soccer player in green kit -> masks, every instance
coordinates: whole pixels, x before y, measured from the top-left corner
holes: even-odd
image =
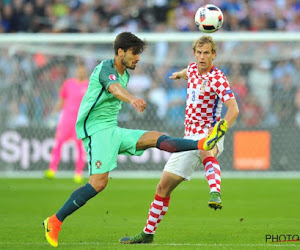
[[[90,199],[106,188],[108,181],[109,172],[117,167],[117,158],[118,154],[132,155],[141,155],[147,149],[153,147],[170,152],[178,152],[192,150],[203,149],[204,140],[200,141],[169,137],[162,132],[128,129],[118,127],[117,116],[122,106],[122,102],[126,102],[132,105],[137,112],[143,112],[146,108],[146,103],[142,98],[138,98],[132,95],[126,90],[129,79],[127,68],[134,70],[140,59],[140,55],[145,48],[146,42],[140,39],[130,32],[125,32],[118,34],[114,42],[114,50],[115,54],[113,59],[103,61],[96,66],[90,78],[88,89],[82,100],[78,114],[76,126],[77,137],[82,140],[86,150],[88,158],[89,172],[90,176],[87,184],[75,190],[63,206],[59,209],[57,213],[45,219],[43,224],[45,232],[45,236],[50,245],[54,247],[58,247],[58,234],[61,229],[61,225],[65,218],[81,207]]]

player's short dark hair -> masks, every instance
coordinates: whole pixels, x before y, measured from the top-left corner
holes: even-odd
[[[145,49],[147,44],[145,40],[144,41],[139,38],[133,34],[129,32],[123,32],[119,34],[118,34],[114,42],[114,51],[116,56],[118,53],[118,49],[120,48],[124,50],[126,52],[127,50],[132,48],[133,52],[133,54],[141,54],[144,50]]]

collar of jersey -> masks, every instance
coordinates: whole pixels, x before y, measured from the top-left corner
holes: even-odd
[[[205,76],[206,76],[214,71],[216,67],[213,65],[212,66],[209,72],[203,75],[200,75],[198,70],[197,69],[197,74],[202,77]]]

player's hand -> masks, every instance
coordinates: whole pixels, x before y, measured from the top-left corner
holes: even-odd
[[[172,73],[172,75],[168,78],[171,79],[175,79],[173,80],[180,79],[181,78],[180,73],[181,72],[176,72]]]
[[[143,112],[146,108],[147,105],[145,101],[141,98],[136,98],[138,99],[135,99],[131,101],[131,105],[135,108],[135,110],[141,113],[143,113]]]

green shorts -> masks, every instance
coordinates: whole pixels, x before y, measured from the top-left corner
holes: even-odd
[[[145,150],[136,150],[136,146],[137,142],[142,135],[148,131],[142,130],[127,129],[118,127],[114,127],[102,130],[88,137],[82,139],[85,149],[87,153],[89,170],[89,175],[105,173],[111,171],[117,167],[117,162],[118,154],[131,155],[142,155]]]

